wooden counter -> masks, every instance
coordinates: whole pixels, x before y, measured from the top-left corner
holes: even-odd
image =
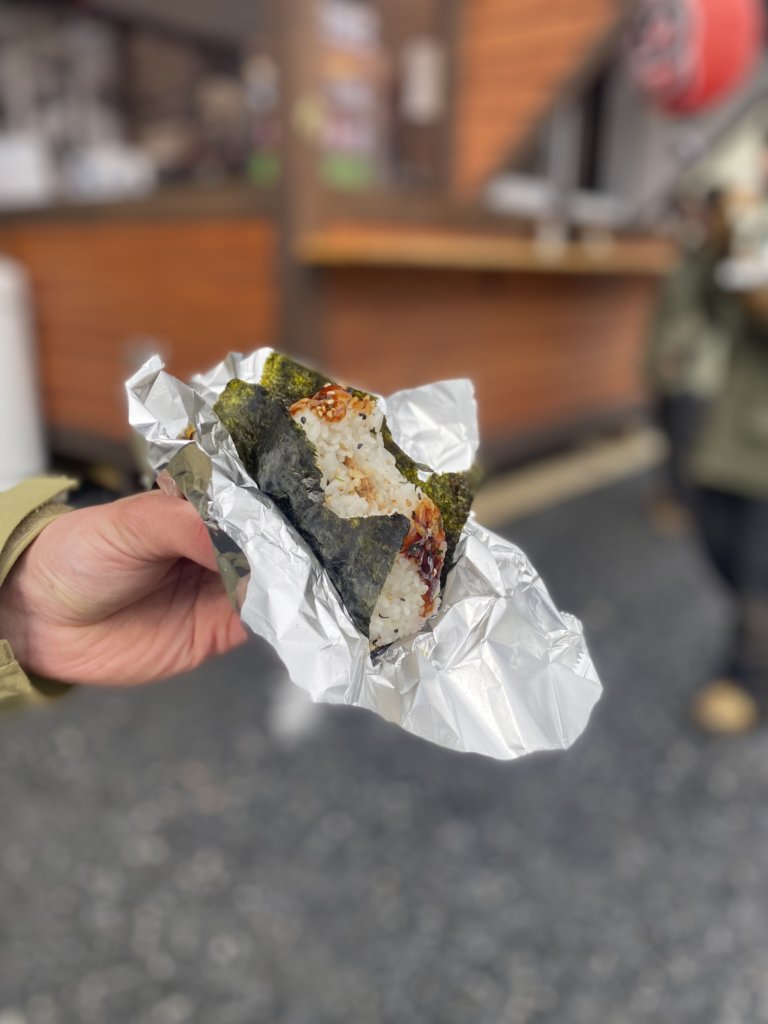
[[[592,60],[621,15],[614,0],[557,0],[547,8],[533,0],[490,0],[445,4],[439,19],[427,10],[424,29],[413,29],[413,2],[398,0],[397,38],[438,33],[445,48],[447,83],[439,159],[418,187],[393,155],[391,182],[379,190],[333,191],[322,172],[330,142],[311,117],[327,90],[315,0],[282,0],[265,53],[279,54],[280,84],[277,143],[282,178],[273,193],[262,193],[244,183],[170,186],[140,200],[0,214],[0,247],[29,270],[37,316],[40,372],[46,417],[58,451],[84,459],[104,458],[106,450],[126,452],[129,437],[123,383],[149,350],[160,349],[172,371],[183,377],[217,362],[227,351],[272,344],[326,368],[331,375],[384,392],[449,376],[469,376],[476,382],[483,437],[508,454],[530,452],[545,436],[553,444],[572,433],[577,423],[609,421],[642,403],[641,356],[659,282],[674,259],[668,248],[655,239],[635,237],[544,247],[531,240],[532,226],[490,212],[482,202],[483,188],[568,82]]]
[[[404,266],[329,266],[319,271],[323,319],[321,360],[331,374],[384,393],[449,377],[470,377],[476,386],[482,436],[499,462],[570,438],[574,427],[618,422],[645,401],[641,368],[649,324],[656,299],[658,278],[644,274],[598,274],[590,275]]]
[[[57,452],[85,460],[121,455],[130,437],[123,382],[152,351],[160,350],[167,359],[169,369],[183,377],[217,362],[230,350],[247,350],[275,341],[278,317],[278,233],[270,218],[199,215],[169,218],[107,216],[84,220],[66,217],[0,221],[0,251],[18,260],[28,270],[35,310],[42,395],[47,423]]]
[[[460,230],[350,222],[299,235],[294,244],[294,255],[314,277],[323,330],[312,356],[340,378],[384,393],[446,377],[469,376],[476,385],[482,436],[492,461],[504,461],[567,439],[575,428],[617,422],[645,402],[641,369],[648,328],[660,279],[674,263],[675,253],[665,241],[650,237],[620,238],[609,244],[574,243],[548,253],[530,239],[510,231]]]
[[[573,242],[560,247],[546,247],[528,238],[495,233],[378,225],[352,225],[337,226],[299,235],[293,250],[298,261],[317,267],[359,266],[501,271],[527,273],[539,273],[617,275],[658,275],[666,273],[675,260],[675,253],[668,244],[656,238],[625,238],[595,242]]]
[[[57,450],[85,460],[127,450],[129,434],[122,383],[151,349],[162,350],[172,371],[184,377],[215,363],[229,351],[275,344],[306,357],[341,379],[385,392],[449,376],[469,376],[476,382],[483,437],[502,460],[566,438],[577,424],[609,421],[640,405],[644,399],[639,366],[659,279],[673,262],[667,245],[652,238],[623,238],[610,245],[574,244],[547,254],[513,225],[481,228],[345,221],[281,242],[279,222],[260,208],[263,198],[241,190],[184,191],[117,208],[66,209],[0,219],[0,248],[28,267],[36,306],[42,388],[47,419]],[[301,308],[304,321],[289,325],[284,312]],[[293,274],[303,275],[309,287],[295,291]]]
[[[228,217],[269,216],[274,214],[277,204],[276,196],[270,191],[261,191],[244,183],[228,183],[184,184],[163,186],[143,197],[109,202],[58,202],[43,206],[0,211],[0,230],[8,225],[64,223],[68,222],[89,223],[102,221],[196,219],[208,217]]]

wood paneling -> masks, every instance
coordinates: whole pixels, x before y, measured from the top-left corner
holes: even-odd
[[[276,230],[270,221],[196,220],[191,221],[18,224],[0,229],[0,250],[22,261],[30,275],[36,312],[42,387],[46,417],[51,427],[114,440],[129,438],[123,382],[136,367],[137,360],[157,342],[167,356],[169,369],[183,377],[210,366],[230,350],[246,350],[275,341],[278,298]]]
[[[543,5],[539,0],[465,0],[461,6],[461,21],[457,52],[456,101],[453,178],[456,190],[466,193],[479,188],[528,134],[558,92],[617,22],[619,11],[617,0],[551,0]]]
[[[491,442],[560,427],[634,406],[644,400],[640,368],[647,323],[655,296],[656,282],[644,277],[611,278],[374,269],[338,269],[329,273],[325,306],[327,311],[326,340],[329,370],[344,379],[385,393],[443,378],[469,376],[476,385],[483,440]]]

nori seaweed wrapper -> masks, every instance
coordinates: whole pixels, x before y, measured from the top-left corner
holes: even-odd
[[[287,408],[302,398],[311,396],[331,381],[316,371],[301,365],[277,352],[273,352],[267,359],[262,373],[261,384],[273,397],[277,399]]]
[[[447,550],[441,583],[444,587],[447,574],[454,561],[455,552],[471,508],[477,476],[472,470],[466,472],[432,473],[425,481],[424,474],[431,472],[429,468],[413,460],[396,443],[384,417],[382,439],[385,447],[394,457],[398,470],[408,481],[421,489],[440,509],[446,536]],[[267,360],[262,375],[261,384],[288,409],[294,402],[313,395],[326,384],[337,383],[277,352],[272,352]],[[361,397],[375,397],[364,391],[348,388],[351,393]]]
[[[288,413],[288,390],[282,389],[278,398],[265,388],[235,379],[230,381],[214,407],[214,411],[229,432],[247,471],[304,538],[325,569],[358,630],[367,637],[373,611],[383,586],[410,526],[409,520],[402,515],[341,518],[325,506],[320,472],[315,463],[314,447]]]

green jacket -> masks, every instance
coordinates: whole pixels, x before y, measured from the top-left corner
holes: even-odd
[[[709,412],[691,460],[691,478],[699,485],[737,494],[747,498],[768,499],[768,326],[761,326],[742,309],[734,339],[729,369],[724,386]]]
[[[0,587],[4,583],[14,565],[32,542],[53,519],[69,509],[63,502],[66,492],[76,486],[76,481],[63,477],[49,477],[28,480],[0,494]],[[38,702],[63,690],[64,685],[28,677],[16,660],[7,640],[0,639],[0,701],[3,707],[18,703]],[[0,620],[0,638],[3,625]]]
[[[645,366],[646,374],[653,389],[663,395],[687,394],[707,400],[718,392],[726,367],[730,336],[728,318],[722,314],[728,307],[723,305],[723,294],[714,281],[714,270],[720,257],[711,247],[702,246],[684,254],[679,264],[668,276],[663,287],[652,326]]]

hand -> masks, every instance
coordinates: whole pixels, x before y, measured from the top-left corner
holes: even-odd
[[[53,520],[20,558],[0,592],[0,636],[10,641],[17,660],[27,672],[63,681],[100,684],[133,684],[155,680],[194,668],[206,658],[245,642],[246,632],[227,597],[217,570],[213,547],[204,524],[190,503],[156,491],[68,513]]]

